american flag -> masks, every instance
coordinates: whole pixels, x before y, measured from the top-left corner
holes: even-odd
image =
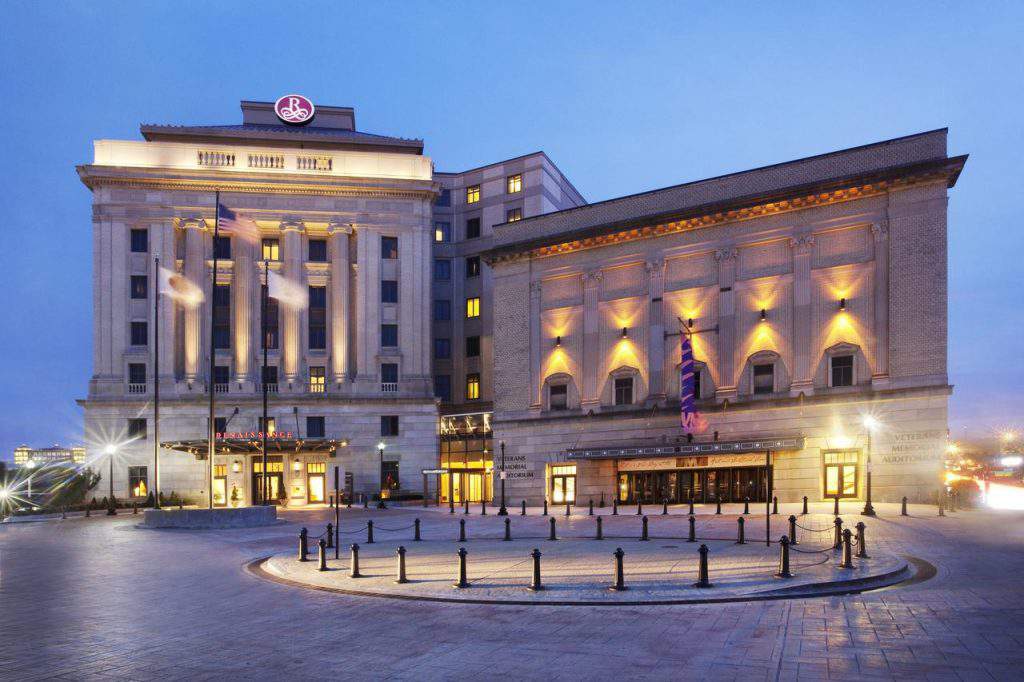
[[[260,231],[258,226],[254,220],[242,214],[228,208],[221,203],[218,203],[218,211],[219,229],[227,230],[231,234],[240,238],[249,243],[254,244],[259,240]]]
[[[702,431],[706,426],[696,409],[695,383],[693,349],[689,333],[683,332],[681,336],[680,394],[680,413],[681,425],[685,433],[690,434]]]

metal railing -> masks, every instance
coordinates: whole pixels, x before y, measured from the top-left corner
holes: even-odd
[[[128,393],[133,394],[143,394],[147,392],[147,383],[128,383]]]

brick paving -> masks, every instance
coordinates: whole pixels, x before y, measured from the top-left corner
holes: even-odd
[[[858,595],[750,603],[643,607],[575,607],[445,604],[353,597],[269,583],[242,570],[248,560],[292,548],[299,524],[319,528],[327,519],[326,511],[284,512],[287,523],[261,530],[192,532],[139,530],[139,516],[0,525],[0,679],[128,680],[169,679],[467,679],[471,678],[558,679],[623,678],[745,680],[836,679],[1015,680],[1024,678],[1024,587],[1024,514],[1017,512],[958,512],[940,520],[932,508],[911,508],[920,518],[900,518],[896,507],[880,504],[873,545],[880,551],[922,557],[938,567],[936,578],[914,585]],[[423,510],[383,512],[395,523]],[[448,516],[431,512],[431,523],[455,523]],[[367,512],[349,511],[352,523],[367,519]]]

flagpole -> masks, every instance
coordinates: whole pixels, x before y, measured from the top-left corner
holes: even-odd
[[[159,362],[160,358],[159,351],[159,326],[160,304],[160,256],[154,256],[155,265],[154,280],[157,284],[154,299],[154,357],[153,366],[154,388],[154,474],[153,482],[154,508],[160,509],[159,488],[159,387],[160,371]]]
[[[208,501],[210,511],[214,506],[214,495],[213,491],[214,475],[215,433],[215,387],[213,383],[215,367],[215,338],[214,317],[218,262],[217,255],[217,241],[219,237],[219,222],[220,214],[219,189],[215,193],[215,226],[212,247],[212,280],[210,302],[210,325],[209,370],[207,387],[209,392],[208,441]]]
[[[268,357],[268,345],[266,321],[267,313],[267,301],[269,285],[269,261],[264,257],[264,285],[261,289],[261,328],[263,360],[261,372],[262,398],[263,421],[261,431],[262,468],[261,487],[261,504],[267,505],[267,469],[268,465],[267,450],[268,408],[268,388],[266,380],[266,373]]]

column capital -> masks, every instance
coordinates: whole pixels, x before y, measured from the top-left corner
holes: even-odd
[[[814,236],[809,234],[799,235],[790,238],[789,244],[792,249],[799,254],[809,253],[815,242]]]
[[[877,223],[873,223],[870,228],[875,241],[880,242],[888,238],[889,231],[887,226]]]
[[[649,274],[662,274],[665,260],[662,258],[655,258],[646,261],[644,265],[645,271]]]
[[[294,231],[301,233],[305,231],[305,226],[303,220],[296,218],[286,218],[280,222],[279,228],[282,233],[286,233],[290,231]]]
[[[535,280],[531,281],[529,286],[531,295],[539,296],[541,294],[543,285],[541,280]]]
[[[599,286],[603,278],[603,271],[600,269],[594,269],[583,273],[583,283],[585,288],[593,288]]]
[[[717,249],[714,254],[715,261],[721,262],[736,259],[738,255],[738,249],[734,247]]]
[[[177,220],[178,227],[185,229],[195,229],[204,230],[207,226],[205,219],[198,216],[191,216],[187,217],[179,217]]]
[[[328,223],[327,231],[329,235],[342,234],[353,234],[354,224],[349,222],[343,222],[339,220],[333,220]]]

